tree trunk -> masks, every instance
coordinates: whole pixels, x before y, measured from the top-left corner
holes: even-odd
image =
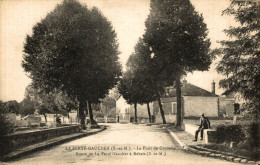
[[[88,107],[89,111],[90,123],[91,125],[95,125],[96,124],[94,119],[93,116],[92,110],[91,103],[92,102],[88,101],[88,105],[89,109]]]
[[[86,129],[85,121],[85,117],[84,110],[86,107],[86,100],[85,99],[81,99],[79,103],[79,111],[80,125],[82,129]]]
[[[85,115],[88,116],[89,115],[89,111],[88,113],[89,109],[88,111],[89,107],[88,102],[86,102]]]
[[[77,113],[76,124],[80,123],[79,122],[79,107],[77,110]]]
[[[137,103],[134,103],[135,115],[135,121],[137,124]]]
[[[180,77],[181,76],[177,77],[176,82],[176,88],[177,104],[177,109],[176,122],[176,126],[180,127],[182,124],[182,114],[181,99],[181,86],[180,81]]]
[[[158,102],[160,111],[162,118],[163,124],[166,124],[166,122],[163,108],[162,107],[160,96],[159,91],[159,89],[157,89],[156,97],[157,97]]]
[[[46,124],[47,122],[47,118],[46,114],[43,114],[45,119]]]
[[[147,108],[148,112],[149,122],[152,123],[151,119],[151,115],[150,110],[149,103],[147,103]]]

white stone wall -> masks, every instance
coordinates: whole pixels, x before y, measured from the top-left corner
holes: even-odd
[[[219,105],[220,115],[222,116],[229,117],[233,117],[234,113],[234,107],[235,99],[233,98],[220,97],[219,100]]]
[[[191,96],[184,96],[184,115],[185,117],[194,116],[200,116],[202,112],[203,114],[204,112],[205,116],[212,117],[218,117],[218,97],[209,97]]]
[[[117,101],[116,99],[116,114],[118,115],[122,114],[121,115],[123,114],[130,113],[130,105],[126,103],[125,99],[121,96]]]
[[[166,124],[167,123],[175,123],[176,119],[176,115],[165,115]],[[155,116],[155,123],[163,123],[162,119],[161,114],[159,114]]]
[[[148,113],[147,104],[144,104],[140,105],[142,104],[137,104],[137,117],[149,118]],[[131,115],[129,116],[134,117],[135,114],[133,113],[135,113],[134,108],[134,104],[132,104],[131,106],[130,104],[130,109]],[[155,114],[153,112],[153,103],[150,103],[149,106],[150,107],[150,111],[151,115]]]

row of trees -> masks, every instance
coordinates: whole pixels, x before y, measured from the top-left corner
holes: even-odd
[[[51,92],[47,94],[45,93],[40,93],[40,90],[35,89],[32,85],[28,85],[25,91],[25,98],[19,103],[15,100],[4,102],[1,101],[0,104],[2,108],[0,113],[14,113],[22,115],[20,116],[25,116],[31,114],[35,114],[35,113],[44,115],[45,117],[46,122],[47,122],[46,115],[46,113],[60,113],[65,112],[62,114],[66,114],[66,112],[68,112],[72,109],[77,109],[78,106],[76,101],[75,100],[71,100],[68,96],[60,91]]]
[[[208,31],[201,15],[195,11],[189,0],[151,0],[150,7],[150,13],[145,23],[146,29],[145,33],[139,40],[127,63],[127,70],[123,75],[118,86],[118,90],[129,103],[135,105],[135,114],[137,114],[136,103],[147,104],[150,122],[149,102],[158,101],[163,122],[166,123],[160,98],[165,86],[172,85],[176,88],[177,102],[177,126],[181,126],[181,78],[188,73],[196,70],[201,71],[208,70],[212,60],[216,54],[224,55],[216,70],[229,77],[221,81],[220,85],[232,91],[240,91],[249,102],[249,106],[259,112],[259,65],[259,26],[258,7],[252,2],[244,2],[232,1],[230,7],[223,12],[223,14],[234,15],[236,20],[241,23],[240,27],[232,27],[225,31],[232,40],[220,42],[224,46],[209,53],[210,42],[207,36]],[[33,35],[27,36],[24,48],[23,67],[32,80],[32,90],[37,94],[33,97],[37,99],[39,95],[49,96],[47,100],[41,97],[39,107],[46,109],[51,100],[59,107],[66,105],[65,109],[71,110],[70,105],[75,106],[75,102],[78,103],[81,124],[85,123],[86,108],[88,111],[91,123],[94,124],[92,105],[99,102],[117,83],[121,74],[121,66],[118,60],[118,45],[115,32],[111,24],[97,8],[90,9],[73,0],[66,0],[33,27]],[[66,98],[64,101],[55,98]]]
[[[194,9],[189,0],[165,0],[161,1],[157,0],[151,0],[150,5],[150,13],[145,23],[146,27],[145,34],[141,37],[136,45],[133,53],[129,58],[127,64],[127,70],[120,81],[118,88],[119,91],[129,104],[134,104],[135,110],[135,121],[137,121],[137,103],[142,104],[147,104],[149,120],[151,121],[149,103],[157,99],[163,123],[166,123],[162,106],[160,96],[165,86],[173,85],[176,89],[177,103],[177,112],[176,125],[180,126],[182,121],[181,112],[181,86],[180,79],[189,72],[196,71],[204,71],[208,70],[212,61],[216,55],[220,55],[222,59],[216,68],[219,73],[228,77],[220,81],[220,86],[232,92],[240,92],[248,102],[244,108],[249,109],[260,116],[260,88],[259,83],[260,79],[259,38],[259,4],[252,2],[231,1],[231,5],[223,11],[223,15],[233,15],[236,21],[242,25],[238,27],[231,27],[224,31],[230,39],[219,43],[223,46],[210,52],[210,42],[207,36],[208,31],[202,17]]]
[[[39,90],[35,89],[32,85],[28,85],[25,91],[25,98],[20,102],[19,103],[15,100],[5,101],[7,102],[0,101],[0,113],[2,114],[13,113],[21,115],[22,117],[31,114],[40,114],[44,116],[45,118],[45,122],[47,122],[47,118],[46,114],[49,113],[59,114],[67,115],[71,110],[78,110],[78,102],[77,100],[73,100],[61,91],[56,91],[48,93],[44,93]],[[116,116],[115,112],[116,104],[115,97],[107,95],[104,99],[103,98],[99,104],[93,104],[92,106],[94,111],[101,112],[107,116],[111,116],[115,117]],[[86,114],[88,113],[87,111]]]
[[[18,114],[20,113],[22,108],[21,109],[21,105],[15,100],[12,100],[4,102],[0,100],[0,104],[1,110],[0,112],[3,113],[14,113]]]
[[[82,125],[84,128],[85,120],[85,110],[88,109],[91,124],[95,124],[92,111],[92,105],[99,102],[99,100],[105,97],[109,90],[115,86],[121,73],[121,66],[118,60],[118,45],[115,32],[111,24],[102,14],[97,8],[88,9],[87,7],[74,0],[65,0],[59,5],[35,26],[34,25],[32,35],[27,35],[26,41],[24,47],[24,54],[22,66],[29,75],[32,80],[32,87],[37,90],[37,93],[41,93],[49,95],[53,95],[53,97],[68,97],[72,102],[77,101]],[[38,106],[48,106],[48,100],[47,100]]]
[[[164,86],[174,85],[176,87],[177,103],[177,126],[181,126],[181,84],[179,80],[189,72],[196,70],[203,71],[208,70],[212,59],[209,53],[210,42],[207,36],[208,32],[202,16],[195,11],[189,0],[177,0],[173,1],[169,0],[151,0],[150,5],[150,13],[145,23],[146,29],[145,33],[142,38],[139,39],[134,52],[130,57],[127,63],[127,69],[122,78],[118,87],[119,91],[127,101],[129,103],[135,105],[135,113],[136,111],[136,103],[146,103],[148,106],[148,112],[150,121],[149,103],[157,99],[158,102],[163,123],[166,123],[164,113],[160,99],[160,95],[164,92]]]
[[[47,93],[45,93],[41,90],[36,88],[31,85],[29,85],[26,89],[25,95],[25,99],[23,100],[22,105],[26,105],[26,103],[32,104],[35,112],[39,114],[41,114],[45,116],[45,120],[47,123],[46,113],[56,113],[56,117],[58,113],[66,114],[67,113],[73,109],[77,109],[78,107],[78,102],[68,97],[68,95],[59,90],[55,90],[51,92]]]
[[[15,100],[5,101],[7,102],[0,101],[0,105],[1,109],[0,108],[0,113],[4,114],[9,113],[22,114],[20,115],[25,116],[29,114],[33,114],[35,110],[33,101],[29,98],[26,97],[24,100],[19,103]]]

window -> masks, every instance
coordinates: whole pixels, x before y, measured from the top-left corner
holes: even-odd
[[[240,113],[239,108],[240,110],[240,105],[237,103],[235,103],[234,106],[234,114],[239,114]]]
[[[172,102],[172,114],[177,114],[177,103],[176,102]]]
[[[127,108],[126,111],[127,114],[130,114],[130,108]]]

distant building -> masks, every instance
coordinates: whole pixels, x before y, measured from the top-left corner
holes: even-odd
[[[218,117],[219,110],[218,105],[218,95],[215,94],[215,82],[212,82],[212,91],[210,92],[206,90],[189,83],[188,84],[186,80],[184,80],[181,88],[182,98],[182,116],[185,117],[199,117],[203,112],[206,116],[211,117]],[[177,107],[176,89],[172,86],[165,88],[166,92],[165,93],[161,98],[162,105],[165,113],[166,122],[169,123],[174,123],[176,119]],[[155,121],[157,123],[162,123],[162,118],[160,113],[158,104],[153,103],[154,107]]]
[[[129,123],[130,121],[130,105],[126,103],[126,101],[120,94],[120,96],[116,98],[116,121],[118,122]]]
[[[134,116],[135,112],[134,109],[134,105],[131,105],[127,104],[125,99],[120,95],[116,100],[116,118],[117,122],[123,123],[127,123],[135,121],[134,120]],[[147,104],[142,104],[144,105],[138,104],[137,105],[137,114],[138,122],[143,123],[148,123],[149,121],[147,106]],[[153,103],[150,103],[149,105],[150,107],[150,111],[152,116],[153,116]]]
[[[240,109],[242,104],[246,102],[244,98],[242,97],[241,93],[237,92],[233,92],[227,91],[220,96],[219,101],[220,116],[228,117],[232,117],[237,114],[240,114]]]

